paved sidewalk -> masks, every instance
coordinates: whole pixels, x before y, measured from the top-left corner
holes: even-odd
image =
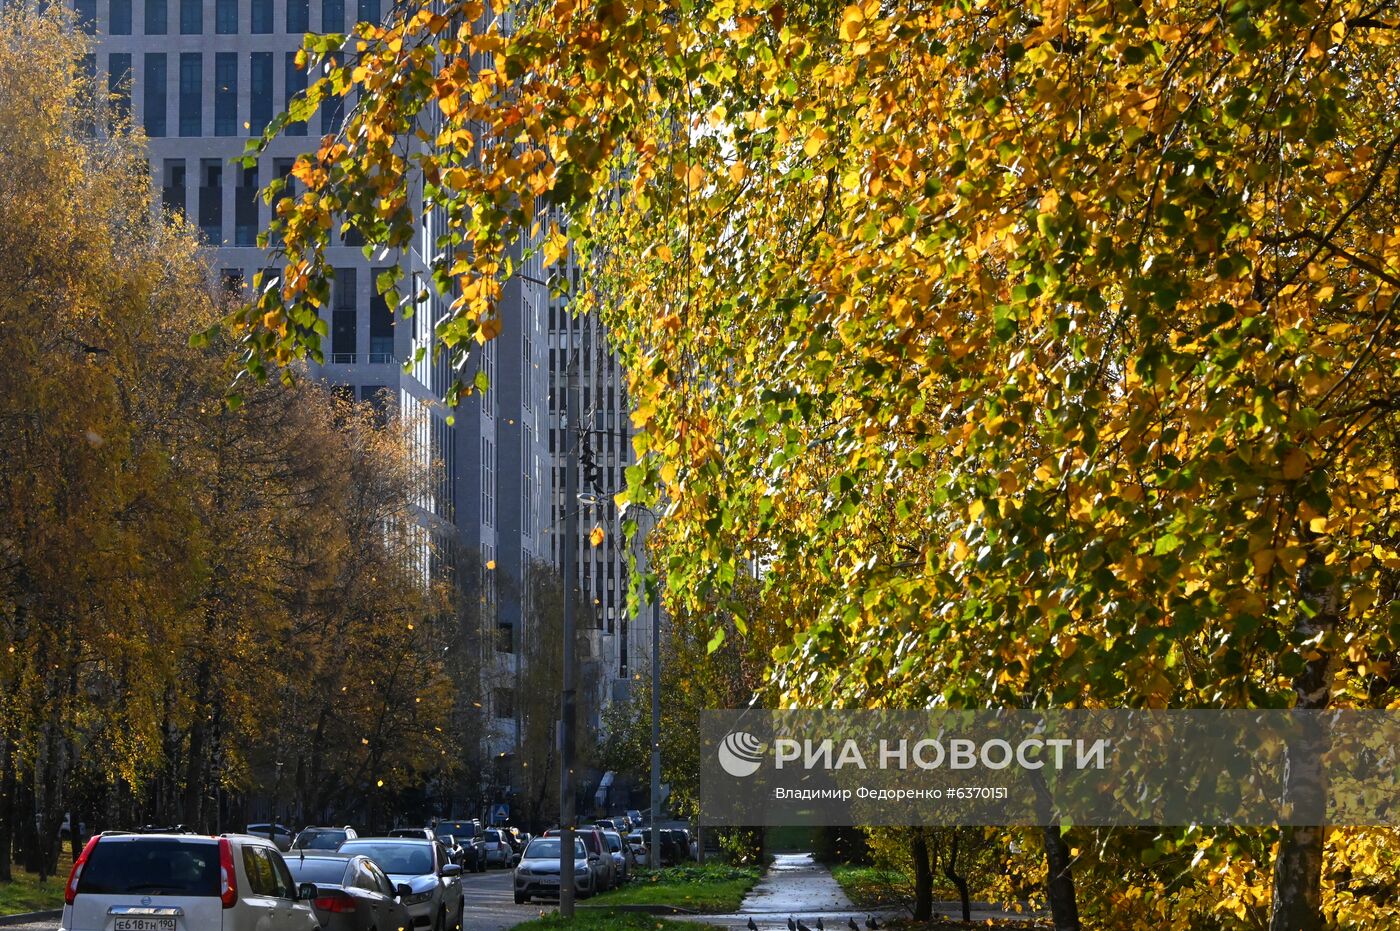
[[[827,931],[848,931],[848,921],[853,917],[864,930],[867,913],[856,908],[846,896],[827,868],[815,862],[809,853],[778,854],[765,877],[748,893],[737,914],[694,916],[687,917],[739,931],[746,931],[750,918],[762,931],[787,931],[787,921],[790,916],[815,930],[818,918],[822,919]]]

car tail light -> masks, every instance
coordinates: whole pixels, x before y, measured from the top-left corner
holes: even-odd
[[[81,873],[87,861],[99,838],[95,835],[88,840],[72,868],[68,882],[65,888],[65,903],[70,905],[74,902]]]
[[[356,908],[356,899],[344,891],[328,891],[317,896],[314,900],[314,905],[316,909],[326,912],[335,913],[341,913],[354,912]]]
[[[228,838],[219,838],[220,867],[220,896],[223,909],[231,908],[236,904],[238,897],[235,868],[233,858],[231,842]]]

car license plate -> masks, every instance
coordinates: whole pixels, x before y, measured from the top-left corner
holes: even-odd
[[[176,931],[177,927],[175,917],[121,917],[114,920],[113,931]]]

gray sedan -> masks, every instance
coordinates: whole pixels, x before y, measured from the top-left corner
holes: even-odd
[[[461,928],[464,903],[460,877],[461,867],[451,862],[444,847],[434,840],[395,838],[361,838],[344,842],[337,852],[344,854],[362,854],[372,859],[388,876],[392,882],[406,886],[401,892],[400,901],[407,906],[417,928],[430,928],[435,931]]]
[[[314,854],[304,856],[290,855],[284,858],[297,883],[314,883],[318,892],[312,904],[317,918],[323,931],[407,931],[414,925],[408,908],[399,901],[400,893],[408,893],[408,886],[397,890],[387,876],[368,856],[338,856],[334,854]]]

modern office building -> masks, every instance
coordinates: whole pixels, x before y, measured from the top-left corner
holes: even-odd
[[[569,292],[577,286],[580,270],[571,251],[558,267],[568,287],[550,298],[548,326],[550,425],[549,447],[554,472],[550,553],[554,561],[561,562],[565,546],[572,545],[576,550],[582,621],[589,623],[588,650],[603,671],[600,678],[588,684],[596,690],[593,707],[602,708],[609,702],[627,697],[633,678],[649,669],[652,633],[650,609],[635,619],[628,610],[629,567],[628,548],[614,496],[626,487],[625,468],[634,461],[625,372],[609,346],[605,326],[595,317],[575,317],[569,308]],[[561,410],[571,365],[575,366],[581,415],[579,421],[583,447],[578,468],[579,533],[572,542],[564,537],[564,518],[570,503],[564,500],[565,479],[569,461]],[[603,529],[603,541],[595,547],[590,537],[594,527]]]
[[[446,359],[432,354],[434,328],[446,311],[446,301],[433,296],[408,319],[398,318],[375,288],[376,277],[387,265],[400,265],[403,287],[417,293],[429,278],[426,263],[444,218],[429,211],[412,249],[366,258],[354,233],[335,235],[325,254],[334,270],[322,363],[310,365],[311,374],[399,419],[421,464],[432,467],[438,477],[418,505],[424,537],[422,570],[426,574],[470,571],[479,575],[467,584],[486,601],[480,646],[488,724],[482,737],[490,752],[511,748],[516,738],[514,690],[518,687],[528,590],[521,582],[531,560],[551,560],[547,539],[550,472],[547,417],[546,294],[537,257],[518,262],[521,274],[507,285],[503,334],[479,352],[464,380],[471,383],[476,365],[488,369],[493,387],[449,410],[442,402],[454,375]],[[231,290],[251,286],[257,273],[279,274],[256,239],[269,222],[271,209],[257,194],[272,178],[288,176],[295,157],[343,124],[344,104],[327,104],[305,124],[288,126],[250,169],[232,162],[308,82],[294,60],[306,32],[345,33],[358,21],[376,21],[390,9],[386,0],[271,0],[73,0],[81,27],[97,38],[84,66],[147,136],[152,173],[165,206],[197,224],[212,249],[211,268]],[[429,351],[405,370],[421,346]]]

